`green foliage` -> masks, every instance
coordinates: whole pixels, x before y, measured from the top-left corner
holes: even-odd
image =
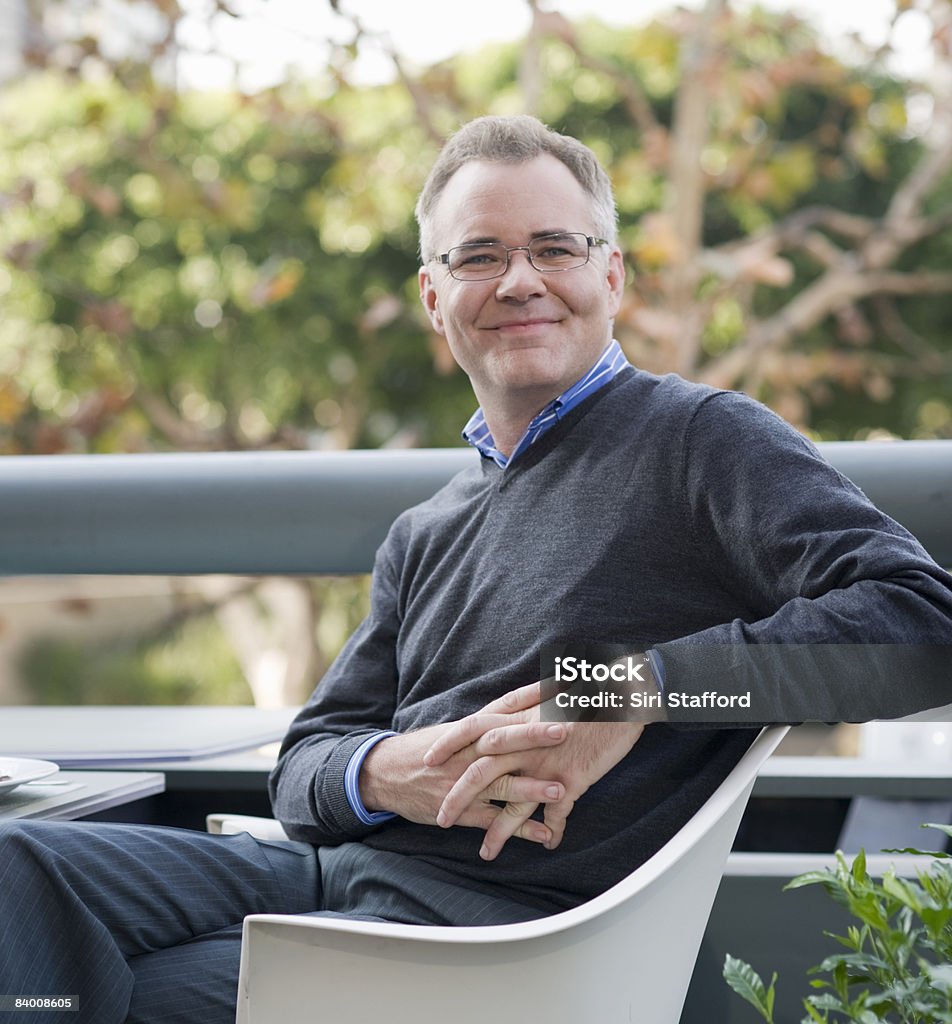
[[[442,135],[473,115],[524,109],[523,47],[493,46],[426,69],[410,84],[364,87],[348,84],[346,53],[314,78],[258,94],[177,92],[124,62],[88,78],[47,67],[2,88],[0,99],[0,453],[263,447],[375,447],[385,443],[452,445],[473,404],[468,384],[423,319],[416,296],[414,201]],[[870,66],[849,67],[823,52],[810,28],[795,18],[756,11],[722,18],[716,29],[719,57],[711,87],[712,136],[701,157],[707,179],[703,241],[712,247],[740,239],[798,208],[819,204],[863,216],[879,216],[924,148],[906,125],[906,101],[915,89]],[[540,117],[589,143],[609,167],[618,194],[623,244],[636,276],[616,330],[634,359],[654,370],[678,367],[677,351],[646,352],[639,311],[658,304],[664,270],[677,258],[660,216],[668,187],[666,148],[678,92],[686,20],[674,17],[633,28],[609,28],[592,19],[538,40],[537,83]],[[952,436],[947,363],[950,297],[941,295],[896,299],[906,336],[874,302],[803,334],[795,349],[764,365],[750,390],[820,435],[846,437],[880,426],[904,436]],[[809,258],[796,258],[788,285],[754,279],[711,304],[695,374],[743,342],[751,315],[769,317],[801,291],[821,269]],[[939,232],[908,254],[916,268],[949,266],[949,232]],[[917,346],[919,368],[899,377],[885,368]],[[643,96],[655,133],[632,113],[632,90]],[[940,208],[947,206],[948,181],[934,196]]]
[[[751,966],[728,954],[725,961],[724,976],[731,988],[758,1010],[765,1020],[772,1024],[775,996],[776,972],[772,977],[769,986],[765,986],[763,980]]]
[[[13,382],[0,393],[0,451],[22,451],[353,446],[376,447],[403,427],[428,443],[452,443],[461,417],[458,411],[450,434],[441,423],[447,389],[460,404],[466,382],[435,380],[413,285],[416,267],[412,214],[421,139],[403,93],[391,87],[334,98],[354,137],[341,138],[324,102],[296,85],[252,98],[231,94],[177,94],[151,83],[130,88],[113,79],[77,82],[49,70],[6,88],[0,100],[0,187],[7,208],[0,224],[0,289],[10,313],[0,322],[0,375]],[[366,141],[367,122],[378,127]]]
[[[258,655],[263,648],[288,649],[296,638],[283,632],[281,618],[288,606],[268,604],[268,591],[247,586],[235,590],[232,599],[250,596],[254,615],[237,622],[219,616],[220,605],[228,600],[183,589],[166,616],[134,632],[130,626],[122,635],[104,635],[102,620],[86,634],[77,638],[74,630],[64,637],[55,627],[26,646],[16,668],[27,703],[46,705],[253,704],[250,674],[255,667],[241,659]],[[313,616],[302,631],[309,633],[314,657],[293,670],[283,695],[287,704],[304,703],[316,682],[369,611],[369,575],[298,580],[307,587]],[[151,617],[147,605],[142,606],[143,619]]]
[[[64,638],[45,638],[30,645],[21,657],[20,669],[23,685],[32,703],[48,705],[180,705],[197,704],[226,705],[251,703],[251,695],[227,642],[211,616],[189,619],[162,638],[148,637],[131,641],[109,642]]]
[[[671,134],[691,20],[684,12],[628,29],[587,21],[556,26],[523,44],[486,47],[377,87],[349,83],[358,44],[337,46],[328,67],[260,94],[178,91],[151,73],[176,50],[177,4],[149,4],[160,21],[151,47],[140,39],[122,59],[111,59],[79,19],[73,46],[49,46],[46,66],[0,88],[0,454],[25,453],[455,444],[473,404],[471,389],[418,308],[413,204],[442,137],[474,115],[523,111],[533,90],[541,118],[591,145],[612,175],[619,205],[622,248],[634,275],[615,329],[632,360],[652,371],[678,370],[696,378],[744,344],[753,321],[774,317],[824,272],[815,255],[798,249],[730,281],[713,272],[700,284],[695,311],[670,303],[665,276],[681,257],[664,212],[669,199]],[[708,99],[711,135],[699,159],[705,175],[703,241],[710,248],[736,243],[801,209],[819,205],[863,218],[881,216],[925,149],[906,116],[922,87],[890,78],[878,64],[850,66],[824,52],[811,28],[795,17],[758,10],[738,16],[728,7],[717,25]],[[766,353],[740,385],[819,437],[848,439],[882,429],[907,437],[952,437],[952,294],[862,300],[804,331],[783,352]],[[147,699],[142,688],[189,700],[187,681],[171,669],[101,655],[55,644],[30,656],[37,700]],[[952,232],[936,229],[904,253],[899,271],[942,270],[952,265]],[[947,224],[952,182],[947,175],[930,195],[923,212]],[[684,359],[682,328],[696,310],[704,314],[697,355]],[[230,686],[231,663],[225,654],[211,689]]]
[[[293,638],[282,633],[276,618],[288,608],[267,606],[267,591],[248,589],[256,611],[253,620],[234,624],[218,616],[219,604],[195,593],[182,592],[167,617],[149,627],[126,626],[123,635],[103,636],[101,627],[82,636],[60,634],[55,626],[29,644],[19,656],[16,675],[29,703],[41,705],[244,705],[254,702],[249,677],[250,668],[235,651],[257,654],[267,645],[286,650]],[[317,678],[327,669],[370,608],[370,575],[354,577],[324,578],[306,581],[313,613],[311,625],[313,657],[292,671],[294,687],[289,683],[284,695],[287,703],[302,703],[309,697]],[[243,632],[242,642],[235,646],[235,632]]]
[[[844,935],[831,935],[846,951],[828,956],[809,973],[816,976],[809,984],[818,992],[805,997],[803,1024],[854,1022],[858,1024],[952,1024],[952,856],[906,848],[897,852],[933,858],[928,869],[917,871],[917,881],[900,878],[891,867],[878,882],[869,875],[863,850],[849,864],[840,852],[834,869],[805,873],[789,882],[787,889],[819,884],[858,921]],[[728,985],[755,1008],[767,1024],[773,1024],[776,973],[767,987],[749,964],[728,955],[723,972]],[[925,825],[937,829],[952,837],[952,825]]]

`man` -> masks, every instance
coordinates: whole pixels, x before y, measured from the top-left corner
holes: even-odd
[[[750,729],[648,726],[639,721],[543,722],[538,662],[542,646],[586,641],[646,652],[644,695],[706,691],[710,678],[749,681],[787,721],[827,716],[831,693],[817,672],[786,682],[751,651],[779,646],[952,643],[952,583],[913,539],[821,460],[812,447],[765,409],[743,397],[635,371],[611,339],[624,281],[609,180],[587,148],[523,117],[480,119],[464,127],[446,146],[419,199],[422,304],[471,381],[480,406],[465,431],[483,458],[428,501],[398,518],[376,558],[369,613],[288,733],[271,783],[275,813],[296,843],[268,843],[125,826],[17,826],[0,831],[0,908],[6,928],[0,952],[0,990],[78,994],[89,1021],[228,1021],[233,1013],[241,918],[252,911],[318,912],[429,924],[487,924],[529,919],[575,905],[610,886],[662,845],[711,793],[750,742]],[[913,710],[906,682],[852,691],[854,716]]]

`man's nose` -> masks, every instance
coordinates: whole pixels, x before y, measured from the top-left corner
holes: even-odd
[[[526,250],[515,249],[510,251],[508,266],[504,274],[498,279],[497,290],[497,297],[523,300],[545,292],[544,275],[532,265]]]

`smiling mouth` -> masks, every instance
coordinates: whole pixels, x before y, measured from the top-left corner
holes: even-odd
[[[491,329],[499,331],[504,331],[520,333],[521,332],[528,332],[534,329],[554,325],[557,321],[549,319],[537,319],[529,321],[508,322],[497,325]]]

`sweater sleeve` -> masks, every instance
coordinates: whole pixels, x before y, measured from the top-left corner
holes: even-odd
[[[274,813],[291,838],[317,843],[335,843],[359,839],[381,826],[378,818],[370,821],[357,814],[346,797],[346,773],[353,754],[372,737],[391,732],[398,682],[396,642],[398,628],[397,575],[392,562],[394,530],[376,555],[372,579],[370,613],[353,634],[289,729],[268,784]]]
[[[752,693],[751,718],[757,721],[858,721],[899,716],[952,702],[952,576],[940,569],[910,533],[875,507],[862,492],[823,459],[812,444],[767,409],[742,395],[722,392],[709,396],[695,413],[685,434],[681,483],[694,533],[694,550],[727,591],[738,595],[755,613],[658,646],[665,665],[667,691]]]

